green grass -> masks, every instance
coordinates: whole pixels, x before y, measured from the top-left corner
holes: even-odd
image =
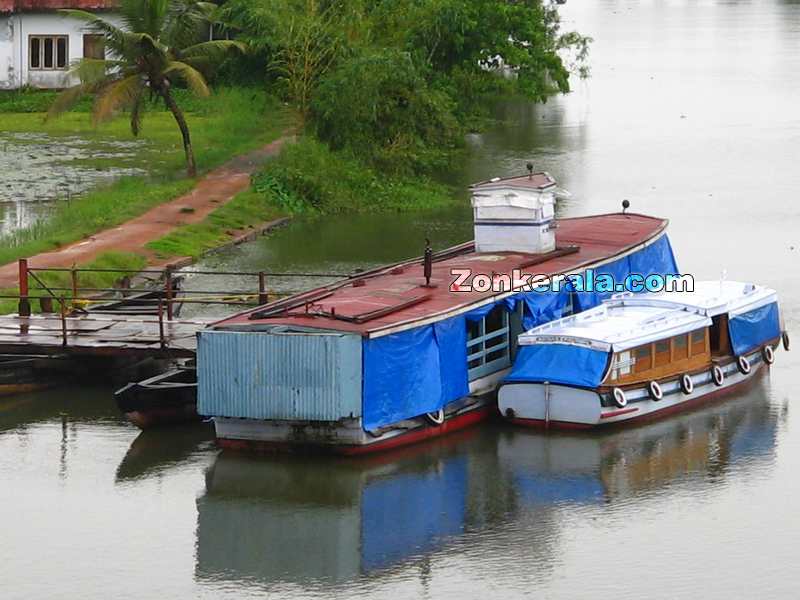
[[[51,217],[32,226],[0,238],[0,264],[6,264],[18,259],[53,250],[102,230],[115,226],[139,215],[153,207],[189,191],[195,183],[188,179],[164,182],[149,182],[142,178],[124,178],[114,184],[96,190],[69,202],[62,202],[55,210]]]
[[[452,191],[448,187],[424,177],[412,177],[390,176],[377,171],[344,152],[333,152],[323,143],[310,136],[305,136],[296,143],[286,147],[279,157],[267,164],[263,170],[254,177],[254,188],[272,203],[289,213],[333,213],[418,210],[438,207],[454,202]]]
[[[109,252],[100,255],[97,259],[79,267],[93,269],[115,269],[114,273],[80,273],[78,277],[78,286],[85,288],[103,288],[114,287],[121,278],[126,275],[132,276],[146,266],[146,259],[140,255],[132,253]],[[36,276],[43,281],[45,285],[53,290],[56,296],[71,297],[71,291],[59,291],[52,288],[71,288],[71,277],[69,273],[63,272],[42,272],[37,271]],[[41,296],[46,296],[50,294],[41,286],[31,279],[30,295],[33,299],[31,303],[33,312],[39,312],[39,303],[34,299]],[[18,299],[0,298],[0,314],[6,314],[16,312],[18,308]],[[0,290],[0,296],[18,295],[18,288]],[[54,301],[54,309],[59,310],[58,303]]]
[[[256,148],[277,138],[281,132],[292,124],[292,115],[279,101],[260,90],[249,88],[222,88],[209,98],[199,99],[184,97],[184,106],[199,170],[204,171],[217,166],[234,156]],[[106,123],[94,126],[89,112],[72,111],[47,121],[41,112],[12,113],[4,111],[0,101],[0,131],[45,133],[53,136],[76,135],[89,140],[134,140],[127,115],[123,114]],[[145,143],[139,153],[151,176],[178,176],[185,171],[185,157],[180,134],[172,114],[158,107],[146,113],[139,139]],[[100,158],[88,164],[101,167],[107,165],[107,159]]]
[[[4,264],[79,240],[104,229],[118,225],[190,190],[195,182],[185,176],[185,160],[179,132],[170,113],[156,109],[146,115],[141,137],[146,143],[138,158],[148,169],[148,177],[124,177],[109,186],[97,188],[68,203],[61,203],[49,218],[31,227],[0,238],[0,264]],[[292,122],[292,114],[276,100],[262,91],[248,88],[226,88],[207,99],[184,99],[199,170],[206,171],[235,156],[257,148],[277,138]],[[98,127],[92,125],[90,115],[85,112],[69,112],[56,119],[45,121],[43,113],[0,113],[0,132],[40,132],[52,135],[77,135],[90,140],[133,140],[126,115],[122,115]],[[100,169],[109,159],[98,158],[91,162]],[[24,96],[35,96],[34,92],[27,92]]]
[[[159,257],[189,256],[196,258],[204,253],[229,241],[232,237],[231,233],[243,230],[276,219],[285,213],[262,195],[252,190],[239,193],[235,198],[214,211],[202,222],[181,227],[158,240],[147,244],[147,248],[156,252]]]

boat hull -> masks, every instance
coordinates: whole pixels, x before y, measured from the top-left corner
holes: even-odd
[[[752,369],[746,374],[739,371],[736,361],[721,366],[725,377],[721,385],[715,384],[710,371],[692,374],[694,389],[688,394],[682,391],[678,378],[661,382],[664,395],[661,400],[655,400],[650,397],[646,384],[625,389],[627,400],[626,407],[603,406],[601,394],[597,391],[549,384],[545,400],[545,385],[538,383],[512,383],[503,385],[498,392],[498,408],[505,418],[518,425],[541,428],[570,429],[586,429],[619,425],[657,419],[715,400],[742,389],[768,369],[759,350],[746,355]]]
[[[487,396],[479,398],[471,397],[449,406],[445,412],[444,422],[438,425],[424,416],[407,420],[378,432],[367,432],[362,429],[358,420],[348,421],[344,420],[334,423],[243,419],[219,417],[214,418],[217,442],[221,448],[260,453],[299,453],[357,455],[386,451],[446,435],[470,427],[495,415],[494,399]]]
[[[143,430],[162,425],[196,421],[201,419],[197,412],[197,392],[196,375],[193,369],[177,369],[137,383],[129,384],[115,393],[115,399],[120,410],[130,422]]]
[[[4,397],[44,390],[55,386],[65,379],[63,371],[57,368],[59,366],[58,362],[37,357],[23,357],[0,357],[0,397]]]

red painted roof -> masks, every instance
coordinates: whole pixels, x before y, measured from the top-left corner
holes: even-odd
[[[398,265],[384,267],[348,280],[313,290],[248,311],[218,322],[215,326],[289,325],[357,332],[365,335],[382,329],[425,319],[483,303],[501,294],[491,292],[458,292],[449,290],[454,278],[450,271],[455,268],[470,268],[474,274],[510,273],[514,268],[521,268],[524,273],[552,275],[573,272],[577,269],[608,260],[658,236],[667,226],[667,220],[641,215],[613,214],[557,220],[557,247],[574,249],[532,265],[532,261],[543,260],[541,255],[505,252],[487,254],[474,252],[471,243],[458,247],[447,257],[434,260],[431,282],[437,287],[426,288],[421,261],[417,259]],[[254,318],[272,309],[270,317]],[[342,320],[358,316],[361,322]]]
[[[0,0],[0,13],[35,11],[51,11],[59,9],[68,9],[101,10],[110,9],[116,7],[116,0]]]
[[[530,188],[540,190],[547,188],[556,184],[555,179],[549,174],[545,172],[540,172],[527,175],[517,176],[502,178],[498,178],[482,181],[472,185],[470,189],[475,190],[486,188],[498,187],[502,185],[506,185],[510,187],[517,187]]]

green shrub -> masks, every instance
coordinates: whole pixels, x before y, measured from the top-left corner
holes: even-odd
[[[311,105],[317,136],[336,150],[346,150],[385,172],[402,174],[429,173],[448,164],[452,151],[460,145],[462,130],[453,112],[455,104],[446,93],[430,87],[424,74],[414,63],[410,55],[396,50],[382,49],[358,54],[344,61],[321,81]]]
[[[307,135],[296,143],[286,147],[279,157],[270,163],[253,178],[254,189],[268,198],[271,203],[290,213],[334,213],[363,211],[400,210],[428,208],[452,202],[454,197],[448,188],[425,178],[415,178],[386,174],[364,164],[345,151],[334,152],[325,144]]]

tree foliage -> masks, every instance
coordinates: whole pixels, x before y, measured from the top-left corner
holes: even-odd
[[[470,124],[489,93],[521,94],[542,102],[552,93],[568,93],[570,73],[586,74],[585,60],[590,40],[575,32],[562,32],[556,4],[551,0],[227,0],[222,11],[231,35],[244,41],[259,54],[269,81],[298,109],[314,132],[334,149],[343,149],[380,168],[401,172],[424,172],[438,168],[460,138],[458,130]]]
[[[51,106],[48,116],[53,118],[68,108],[86,94],[95,94],[92,116],[96,122],[107,120],[120,109],[129,109],[132,134],[138,135],[149,95],[161,98],[174,117],[182,135],[189,176],[195,176],[196,168],[188,126],[171,90],[175,82],[181,82],[196,95],[206,96],[210,93],[205,77],[233,50],[243,50],[242,42],[227,40],[209,40],[209,24],[217,5],[193,0],[120,0],[118,9],[122,22],[121,27],[93,13],[77,10],[65,10],[61,12],[87,22],[89,29],[103,36],[106,52],[106,59],[83,58],[72,65],[71,70],[79,79],[79,84],[64,91]]]
[[[460,127],[453,113],[453,101],[447,94],[430,86],[423,69],[418,68],[409,54],[394,49],[366,50],[342,62],[319,84],[312,105],[312,114],[318,136],[329,143],[334,150],[345,149],[352,153],[370,157],[373,163],[384,171],[408,173],[433,170],[447,162],[448,151],[458,144]]]

